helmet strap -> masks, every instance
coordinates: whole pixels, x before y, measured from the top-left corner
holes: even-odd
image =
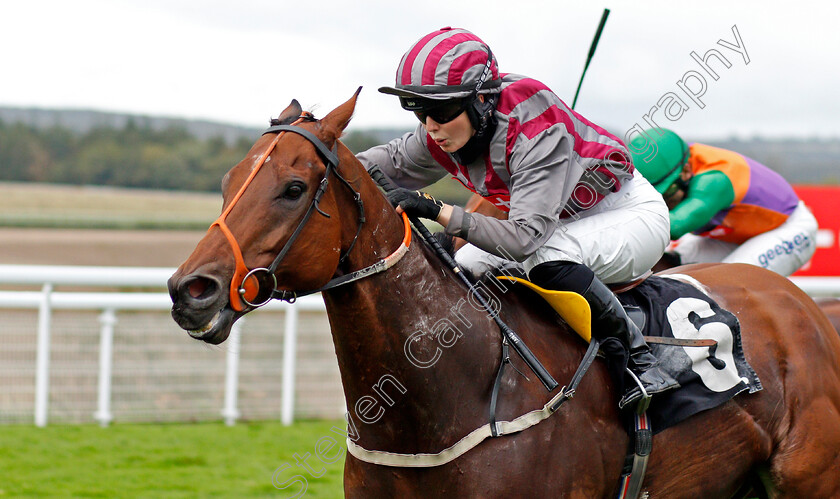
[[[472,125],[476,132],[474,137],[479,139],[492,134],[495,129],[496,119],[493,112],[495,110],[497,94],[484,94],[484,101],[478,98],[478,92],[491,74],[491,70],[493,59],[492,50],[486,46],[487,52],[487,60],[470,97],[472,103],[467,109],[468,116]]]
[[[471,104],[466,110],[471,123],[476,132],[475,136],[480,138],[486,135],[491,135],[495,130],[497,122],[494,112],[496,106],[497,94],[484,94],[484,102],[475,95]]]

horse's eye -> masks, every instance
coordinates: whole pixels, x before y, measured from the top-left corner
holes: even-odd
[[[287,187],[283,194],[283,198],[293,200],[300,198],[304,191],[304,187],[298,183],[294,183]]]

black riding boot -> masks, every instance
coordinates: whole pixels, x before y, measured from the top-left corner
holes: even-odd
[[[591,284],[582,294],[590,304],[592,318],[593,334],[600,340],[608,338],[617,338],[629,351],[628,369],[638,378],[647,394],[651,395],[679,387],[679,383],[665,371],[658,366],[657,360],[651,351],[638,327],[628,316],[614,293],[595,276]],[[620,407],[633,403],[642,397],[642,393],[638,386],[630,386],[619,403]]]
[[[625,356],[629,353],[627,365],[641,383],[648,395],[662,392],[679,386],[678,382],[656,365],[658,361],[652,354],[639,329],[627,315],[623,307],[613,292],[597,278],[591,270],[584,265],[568,262],[557,261],[540,264],[530,271],[529,277],[532,282],[546,289],[578,292],[587,300],[591,308],[592,334],[602,343],[602,350],[608,358],[608,363],[613,379],[622,384],[624,377]],[[642,393],[638,386],[631,385],[618,404],[623,407],[641,398]]]

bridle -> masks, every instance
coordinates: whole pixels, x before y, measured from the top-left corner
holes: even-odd
[[[338,171],[337,142],[331,151],[324,143],[309,131],[296,125],[304,121],[315,121],[311,114],[305,112],[290,125],[275,125],[268,128],[262,135],[277,133],[273,140],[261,155],[257,163],[235,196],[216,221],[212,223],[208,231],[217,225],[225,236],[233,251],[235,262],[235,270],[231,280],[229,295],[230,307],[239,313],[249,307],[256,308],[264,305],[274,298],[292,302],[298,297],[318,292],[348,283],[374,273],[383,271],[397,262],[406,251],[410,240],[410,230],[407,218],[403,216],[406,233],[403,243],[396,251],[384,259],[364,269],[334,278],[321,288],[298,292],[277,289],[276,270],[289,251],[314,211],[328,218],[331,216],[319,208],[320,201],[328,186],[330,175],[335,175],[353,194],[359,213],[357,230],[351,244],[337,262],[340,266],[355,246],[363,225],[366,221],[363,202],[360,194]],[[295,133],[303,137],[315,147],[325,164],[325,173],[311,202],[296,228],[269,266],[251,269],[246,266],[241,249],[230,229],[224,221],[262,167],[285,132]]]

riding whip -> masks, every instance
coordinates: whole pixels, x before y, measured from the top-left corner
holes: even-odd
[[[586,60],[582,75],[579,82],[571,107],[574,109],[581,87],[585,74],[596,50],[603,29],[609,14],[610,10],[605,8],[602,15],[599,25],[597,29],[589,50],[588,56]]]

